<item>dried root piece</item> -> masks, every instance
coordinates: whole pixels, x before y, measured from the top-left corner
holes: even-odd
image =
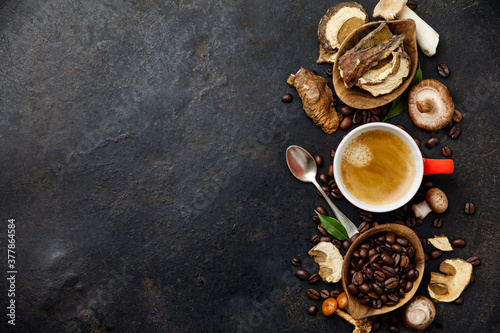
[[[331,52],[339,48],[344,39],[353,31],[360,26],[368,22],[369,17],[363,7],[358,3],[350,1],[348,2],[341,3],[329,8],[325,14],[321,19],[318,28],[318,37],[321,44],[326,51]]]
[[[377,45],[350,53],[344,54],[339,60],[339,69],[345,85],[348,89],[349,88],[356,84],[360,77],[379,61],[387,57],[402,44],[402,43],[406,35],[402,34],[401,35],[393,36],[388,40]]]
[[[333,93],[327,85],[327,80],[315,74],[311,71],[302,68],[295,74],[291,74],[286,82],[295,87],[297,90],[302,100],[304,110],[306,113],[325,133],[330,134],[337,130],[339,123],[339,119],[336,111],[334,105]]]
[[[355,326],[353,333],[367,333],[371,332],[372,326],[372,322],[369,318],[365,318],[360,320],[356,320],[349,314],[337,308],[335,312],[336,314],[354,326]]]
[[[332,64],[335,62],[337,55],[337,51],[331,51],[333,52],[327,51],[320,43],[319,50],[319,56],[316,62],[317,63],[328,63]]]

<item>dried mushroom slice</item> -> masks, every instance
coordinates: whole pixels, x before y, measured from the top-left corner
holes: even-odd
[[[390,56],[378,62],[378,64],[369,69],[358,81],[355,85],[373,85],[381,83],[390,75],[398,71],[399,63],[398,52],[393,52]]]
[[[320,126],[326,134],[331,134],[337,130],[339,123],[338,115],[335,109],[332,90],[328,87],[326,79],[315,74],[311,71],[302,68],[295,74],[291,74],[286,82],[295,87],[297,90],[302,100],[304,110],[309,117],[314,121],[316,125]]]
[[[465,288],[470,282],[473,270],[473,265],[462,259],[446,259],[440,265],[439,270],[444,274],[433,272],[431,272],[431,278],[427,288],[431,298],[439,302],[451,302],[457,299]]]
[[[307,253],[320,265],[319,274],[322,278],[324,282],[331,283],[335,283],[340,281],[342,273],[343,257],[339,250],[330,242],[320,242]]]
[[[410,89],[408,97],[408,109],[410,117],[415,125],[423,129],[431,131],[443,128],[449,123],[453,116],[455,109],[451,95],[445,85],[434,79],[424,79]]]
[[[320,63],[328,63],[332,64],[335,62],[337,55],[337,51],[330,52],[324,49],[324,48],[320,43],[319,50],[319,56],[316,62],[319,64]]]
[[[363,89],[367,91],[374,96],[384,95],[390,93],[398,88],[409,74],[410,73],[411,61],[408,55],[404,52],[400,52],[395,55],[398,62],[397,67],[397,71],[387,76],[381,83],[375,84],[359,84],[358,86]]]
[[[434,235],[434,238],[429,238],[427,241],[437,249],[443,251],[453,251],[453,249],[447,237],[443,235],[439,236]]]
[[[381,60],[387,57],[402,44],[402,43],[406,35],[402,34],[400,35],[392,36],[389,40],[371,47],[342,55],[338,60],[340,74],[343,79],[345,85],[348,89],[355,85],[361,76]]]
[[[329,52],[332,52],[339,47],[346,37],[353,31],[360,26],[368,22],[369,18],[363,7],[358,3],[350,1],[348,2],[340,3],[328,9],[324,16],[320,20],[318,28],[318,38],[324,49]]]
[[[368,48],[382,43],[390,39],[394,35],[390,30],[385,22],[381,24],[374,30],[361,39],[354,47],[345,53],[351,53],[360,50]]]

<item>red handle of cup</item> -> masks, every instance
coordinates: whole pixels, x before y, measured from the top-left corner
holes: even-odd
[[[445,174],[452,174],[454,170],[454,164],[453,160],[449,159],[429,159],[423,158],[424,171],[424,175]]]

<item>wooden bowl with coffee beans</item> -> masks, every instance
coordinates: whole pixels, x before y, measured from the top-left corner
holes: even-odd
[[[385,224],[370,229],[359,236],[350,247],[345,256],[342,269],[342,283],[348,299],[348,311],[354,319],[360,319],[371,316],[383,314],[394,310],[404,305],[414,296],[421,282],[425,267],[424,251],[420,240],[413,230],[403,225],[397,224]]]

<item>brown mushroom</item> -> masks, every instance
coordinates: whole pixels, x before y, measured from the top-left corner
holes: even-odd
[[[432,211],[436,213],[443,213],[448,207],[448,201],[447,197],[443,191],[437,188],[432,188],[426,191],[425,200],[419,204],[414,204],[412,207],[416,217],[423,219]]]
[[[419,127],[430,131],[443,128],[449,123],[453,116],[455,110],[452,98],[446,86],[434,79],[426,79],[421,81],[410,89],[408,100],[408,108],[409,114],[414,124]]]
[[[403,319],[407,326],[410,328],[418,330],[422,330],[429,326],[433,321],[435,317],[436,313],[435,307],[431,300],[426,297],[422,296],[415,296],[405,307],[403,314]]]

